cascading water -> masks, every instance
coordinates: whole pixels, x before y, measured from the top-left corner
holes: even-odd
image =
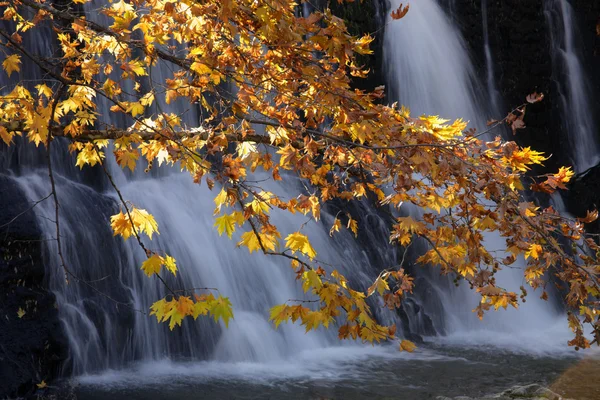
[[[420,0],[411,4],[410,16],[397,23],[388,23],[384,45],[388,80],[391,87],[392,98],[409,107],[413,115],[428,114],[439,115],[447,119],[464,118],[470,120],[470,126],[484,130],[486,111],[494,110],[496,106],[485,100],[485,90],[478,82],[462,37],[439,6],[434,0]],[[446,326],[451,336],[462,342],[487,344],[496,343],[503,347],[537,348],[542,349],[552,342],[554,346],[567,336],[560,313],[547,303],[539,299],[540,293],[530,293],[526,304],[519,309],[487,314],[481,323],[471,311],[476,305],[477,298],[468,289],[452,290],[445,280],[430,275],[431,284],[445,287],[441,290],[446,316]],[[514,269],[502,271],[496,280],[500,286],[516,291],[524,284],[522,259],[515,264]],[[489,249],[501,249],[506,247],[505,241],[499,236],[489,235],[484,239]],[[538,333],[541,325],[554,332],[541,341]],[[392,9],[399,6],[400,0],[392,3]],[[491,58],[488,42],[485,53]]]
[[[390,97],[409,107],[413,115],[419,115],[427,113],[438,115],[444,118],[461,118],[471,121],[472,126],[485,126],[485,120],[481,111],[486,103],[484,94],[477,83],[476,73],[469,59],[465,43],[440,6],[433,0],[420,0],[410,4],[410,18],[405,18],[395,23],[388,23],[385,34],[384,45],[384,57]],[[400,6],[401,1],[392,1],[391,10]]]
[[[551,36],[549,40],[551,44],[554,78],[560,99],[562,126],[568,137],[570,157],[574,165],[575,172],[581,172],[598,163],[598,143],[596,138],[597,128],[595,117],[590,107],[591,95],[586,74],[576,40],[578,35],[574,11],[568,0],[547,0],[544,9]]]
[[[69,372],[77,374],[122,367],[135,360],[152,361],[168,358],[199,360],[270,362],[286,371],[284,361],[297,358],[307,349],[322,349],[337,343],[335,330],[321,330],[305,335],[304,328],[296,325],[283,325],[276,331],[268,321],[268,306],[304,297],[286,263],[267,256],[247,255],[247,251],[235,248],[235,242],[219,237],[213,226],[213,194],[206,187],[191,184],[189,177],[167,168],[155,168],[151,176],[132,175],[111,163],[108,167],[125,198],[155,214],[161,233],[149,247],[166,251],[178,260],[179,274],[167,282],[175,287],[215,287],[234,304],[235,318],[227,329],[208,320],[189,321],[173,332],[144,314],[151,303],[165,295],[165,287],[143,275],[139,268],[145,256],[132,238],[127,242],[114,238],[106,220],[119,209],[119,202],[106,182],[94,175],[82,177],[73,167],[73,159],[65,159],[66,149],[56,140],[51,158],[57,169],[57,189],[61,206],[62,243],[67,267],[88,284],[71,281],[67,285],[57,254],[55,241],[48,240],[45,247],[50,288],[56,293],[61,318],[70,347]],[[391,96],[411,108],[413,114],[438,114],[445,118],[466,118],[475,127],[485,127],[485,114],[497,106],[487,101],[486,91],[479,85],[462,38],[435,0],[412,1],[409,16],[386,27],[384,54]],[[415,271],[417,285],[425,289],[407,303],[403,321],[412,332],[429,334],[446,331],[469,341],[512,346],[519,340],[531,350],[533,339],[541,349],[554,344],[531,335],[554,324],[556,318],[565,325],[558,312],[532,294],[524,309],[487,315],[483,324],[471,313],[477,298],[465,288],[456,290],[435,272]],[[302,230],[311,238],[321,260],[342,266],[352,280],[369,283],[377,272],[371,265],[386,267],[397,264],[398,254],[392,250],[381,251],[377,262],[345,232],[332,244],[324,226],[330,226],[332,217],[323,212],[324,225],[310,224]],[[50,191],[46,170],[39,168],[45,155],[18,147],[20,165],[11,165],[13,175],[31,200],[43,199]],[[385,224],[375,212],[365,208],[362,218],[370,224],[367,241],[379,244],[388,240]],[[47,240],[55,237],[54,205],[48,201],[37,206],[36,213]],[[284,235],[297,229],[303,222],[302,218],[275,213],[274,219]],[[516,290],[522,282],[522,270],[506,271],[499,279],[503,285]],[[296,192],[296,182],[287,180],[279,185],[266,184],[265,189],[274,192]],[[491,52],[486,39],[486,58],[488,65],[488,95],[492,94],[493,73]],[[397,321],[399,316],[382,310],[377,317],[384,323]],[[170,72],[159,65],[151,71],[158,82],[167,76]],[[488,237],[488,242],[492,248],[505,247],[501,238]],[[192,110],[184,115],[191,127],[200,116]],[[47,37],[26,41],[52,49]],[[31,79],[43,79],[35,69],[27,67],[24,72]],[[172,111],[183,111],[190,107],[177,102]],[[424,317],[423,308],[433,317],[433,322]],[[394,0],[391,9],[398,8],[400,1]],[[88,13],[90,18],[99,18],[97,13]],[[100,2],[87,6],[96,9]],[[105,110],[110,105],[99,103]]]
[[[49,286],[56,295],[60,316],[70,348],[70,360],[65,364],[66,373],[78,375],[113,368],[121,368],[133,361],[159,360],[164,358],[202,360],[270,362],[338,343],[335,330],[320,330],[306,334],[303,327],[296,324],[283,325],[276,331],[268,320],[269,307],[294,299],[306,298],[285,260],[261,255],[248,256],[247,250],[235,248],[236,240],[219,237],[214,226],[214,193],[202,185],[194,185],[189,176],[174,169],[155,167],[150,175],[126,172],[114,163],[108,163],[107,167],[125,199],[155,215],[162,234],[146,244],[151,248],[167,252],[177,259],[179,270],[177,279],[167,278],[168,285],[175,288],[218,288],[220,294],[229,297],[234,306],[235,317],[228,328],[200,318],[196,323],[188,322],[173,332],[146,314],[150,305],[167,294],[160,282],[148,279],[139,268],[146,256],[134,240],[126,242],[113,236],[107,221],[120,208],[119,200],[102,176],[93,178],[93,190],[73,167],[74,161],[69,157],[65,160],[66,149],[56,140],[52,152],[52,161],[55,166],[60,210],[61,240],[67,269],[81,280],[70,278],[67,284],[57,249],[54,204],[50,201],[39,204],[35,211],[47,243],[45,248]],[[377,274],[366,254],[348,233],[340,233],[333,245],[326,231],[334,218],[323,212],[324,224],[312,223],[302,228],[314,244],[320,260],[337,266],[361,286],[373,281]],[[39,199],[51,192],[46,170],[35,167],[44,165],[44,154],[21,145],[18,150],[27,154],[25,169],[15,177],[29,199]],[[284,237],[302,226],[305,221],[301,216],[293,217],[275,210],[272,218]],[[197,124],[200,113],[181,101],[169,105],[160,102],[160,109],[184,115],[184,122],[190,126]],[[287,178],[283,184],[261,183],[262,188],[277,193],[296,193],[301,183]],[[387,242],[387,231],[370,210],[365,210],[363,217],[381,228],[368,233],[379,242]],[[98,23],[108,24],[106,17],[94,12],[103,3],[95,1],[86,5],[87,16]],[[172,73],[168,66],[159,63],[151,72],[151,79],[162,81]],[[390,323],[396,322],[397,315],[383,309],[376,311],[380,320]],[[383,266],[395,265],[397,255],[393,250],[380,256]],[[112,104],[98,98],[99,115],[112,117],[112,113],[104,112]],[[105,120],[98,123],[126,126],[123,120]],[[409,312],[413,325],[418,325],[420,319]],[[31,71],[31,78],[42,80],[39,72]],[[52,43],[48,43],[48,56],[52,54]]]
[[[495,82],[494,63],[490,43],[488,17],[488,0],[481,0],[482,25],[483,29],[484,51],[486,66],[486,81],[487,91],[490,99],[490,103],[492,112],[499,112],[500,104],[499,93],[496,87]]]

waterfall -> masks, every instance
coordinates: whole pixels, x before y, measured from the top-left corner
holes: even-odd
[[[169,276],[166,282],[173,288],[216,288],[233,303],[234,317],[227,328],[207,318],[187,319],[174,332],[147,315],[150,305],[167,294],[159,280],[147,278],[140,267],[146,256],[133,238],[126,241],[114,237],[109,224],[110,216],[120,211],[119,199],[98,168],[79,171],[72,156],[67,156],[66,141],[58,139],[53,142],[51,158],[54,165],[60,210],[61,240],[66,268],[82,281],[65,276],[57,250],[54,202],[50,200],[39,204],[34,211],[43,234],[48,286],[56,295],[59,314],[69,345],[69,359],[65,364],[64,374],[80,375],[108,369],[122,368],[135,361],[155,361],[165,359],[213,360],[228,362],[274,362],[284,360],[305,351],[340,345],[335,329],[321,329],[308,333],[298,324],[283,324],[277,330],[269,320],[269,307],[291,300],[307,298],[286,259],[258,254],[249,255],[247,249],[235,247],[240,235],[231,240],[219,236],[214,225],[214,198],[220,188],[210,191],[205,184],[195,185],[188,174],[180,172],[178,168],[156,167],[148,174],[143,174],[144,165],[140,164],[135,172],[124,171],[108,156],[107,167],[125,200],[154,214],[161,233],[145,243],[149,249],[166,252],[176,258],[179,270],[176,278]],[[272,221],[280,230],[282,237],[299,229],[310,238],[324,267],[333,265],[347,276],[358,288],[365,289],[382,268],[395,265],[398,255],[395,250],[378,248],[376,258],[348,232],[339,232],[334,241],[327,235],[335,217],[323,209],[321,222],[306,223],[306,217],[273,209]],[[45,151],[24,144],[13,150],[19,153],[17,166],[10,161],[3,162],[29,199],[39,199],[47,196],[51,189],[45,164]],[[356,204],[352,207],[361,207],[360,217],[372,227],[364,233],[369,241],[387,246],[389,227],[375,211],[364,205]],[[161,110],[185,116],[183,121],[191,127],[198,123],[199,110],[181,100],[168,105],[158,98]],[[281,194],[298,193],[302,185],[298,178],[288,177],[281,183],[266,182],[259,184],[265,190]],[[110,105],[105,99],[98,99],[98,110],[103,123],[127,127],[124,117],[108,112]],[[100,0],[85,5],[88,18],[100,24],[109,24],[106,17],[94,11],[104,4]],[[399,315],[381,306],[373,311],[382,323],[400,323]],[[152,79],[162,81],[172,73],[170,66],[159,63],[151,71]],[[27,43],[46,43],[45,51],[51,56],[53,45],[51,32],[43,31],[44,42],[28,36]],[[404,314],[414,327],[424,326],[422,313],[415,309]],[[43,79],[37,70],[26,68],[23,74],[33,79]],[[257,182],[265,177],[255,176]]]
[[[477,82],[476,72],[470,60],[464,41],[449,18],[434,0],[420,0],[410,4],[410,15],[399,21],[392,21],[389,16],[384,41],[384,57],[390,97],[409,107],[413,115],[434,114],[446,118],[462,118],[471,121],[471,125],[477,127],[485,126],[485,120],[481,111],[487,105],[484,94]],[[402,2],[393,0],[390,9],[396,9]]]
[[[485,88],[479,82],[460,33],[435,0],[420,0],[411,4],[409,15],[399,21],[391,21],[386,28],[384,51],[387,76],[393,100],[409,107],[413,115],[427,114],[438,115],[448,119],[463,118],[470,120],[470,126],[479,129],[486,128],[484,117],[486,110],[494,109],[495,105],[485,100]],[[506,311],[488,312],[482,323],[471,311],[477,305],[478,297],[464,285],[453,289],[447,280],[430,274],[427,278],[432,286],[439,288],[446,317],[445,326],[450,336],[445,340],[473,345],[480,344],[540,351],[565,343],[568,333],[561,313],[549,303],[540,299],[541,291],[531,292],[519,310],[510,309]],[[501,271],[496,278],[499,286],[518,292],[520,286],[525,284],[523,276],[524,260],[520,259],[510,268]],[[505,240],[496,234],[487,234],[484,241],[489,249],[501,249],[506,247]],[[539,334],[540,329],[547,329],[548,333],[541,339]],[[400,0],[392,1],[392,9],[399,6]],[[492,56],[486,40],[486,54]],[[489,67],[488,78],[494,74]],[[407,210],[413,214],[416,210]]]
[[[500,106],[499,93],[496,87],[495,82],[494,63],[490,43],[489,35],[488,12],[488,0],[481,0],[482,23],[484,44],[484,53],[486,65],[486,83],[488,95],[489,95],[491,108],[493,112],[500,112]]]
[[[70,355],[64,374],[83,374],[110,368],[121,368],[133,361],[154,361],[166,358],[175,359],[266,362],[287,360],[309,349],[322,349],[339,344],[334,329],[305,333],[302,326],[285,323],[276,330],[268,320],[268,308],[288,300],[305,298],[287,263],[274,257],[252,254],[235,246],[237,236],[230,240],[219,236],[213,226],[214,192],[203,185],[194,185],[188,176],[172,168],[155,168],[151,174],[130,173],[109,162],[108,167],[125,199],[156,216],[161,234],[147,244],[152,249],[166,251],[177,259],[180,273],[166,281],[174,287],[216,288],[233,303],[235,317],[228,328],[207,319],[187,320],[173,332],[146,314],[150,305],[165,295],[165,288],[157,281],[146,277],[140,269],[145,256],[133,239],[114,238],[107,220],[119,210],[119,200],[97,170],[79,172],[66,152],[65,142],[56,139],[51,156],[57,172],[57,189],[60,206],[61,239],[67,268],[87,283],[67,282],[58,257],[55,236],[54,205],[50,200],[39,204],[35,210],[43,235],[49,288],[56,294],[60,317],[69,343]],[[408,106],[414,114],[437,114],[446,118],[466,118],[477,128],[485,127],[485,113],[498,105],[486,99],[486,89],[480,84],[463,40],[451,21],[434,0],[412,1],[408,16],[386,27],[384,55],[391,97]],[[437,276],[437,271],[414,270],[418,292],[403,307],[400,316],[384,309],[375,309],[381,323],[401,323],[408,327],[407,333],[431,334],[447,332],[451,341],[459,337],[475,343],[493,342],[514,347],[519,340],[529,347],[535,339],[539,347],[550,346],[550,342],[533,336],[543,326],[552,328],[559,313],[532,294],[524,309],[488,314],[482,324],[471,312],[478,298],[463,286],[455,291],[450,282]],[[378,269],[395,265],[400,255],[389,246],[370,253],[365,244],[357,243],[349,233],[343,231],[332,241],[327,234],[334,217],[325,210],[322,223],[311,222],[302,228],[316,248],[319,259],[337,266],[355,283],[365,285],[377,276]],[[44,151],[23,145],[11,150],[19,155],[4,157],[1,161],[31,200],[43,198],[51,192],[46,171],[43,167]],[[387,224],[375,211],[364,204],[356,204],[367,227],[364,242],[387,243]],[[565,97],[565,115],[578,116],[571,123],[574,128],[593,126],[588,113],[580,117],[577,111],[585,108],[583,93],[569,83]],[[298,229],[306,219],[274,210],[273,219],[283,236]],[[281,184],[263,183],[264,189],[277,193],[296,193],[301,182],[286,178]],[[26,31],[23,40],[52,54],[49,28],[34,38]],[[488,94],[492,94],[494,75],[487,28],[487,18],[484,13]],[[572,28],[563,17],[566,48],[555,49],[569,62],[574,56]],[[522,283],[522,270],[505,270],[498,280],[514,290]],[[158,82],[169,76],[170,70],[160,63],[151,71]],[[32,79],[43,79],[35,67],[24,64],[22,76]],[[190,107],[179,101],[164,108],[179,113]],[[199,109],[185,114],[186,122],[191,125],[198,121]],[[488,237],[488,243],[494,248],[505,247],[500,237]],[[573,78],[584,79],[576,57],[577,74],[568,74]],[[116,119],[105,111],[109,105],[99,102],[101,114]],[[100,1],[86,5],[90,11],[99,7]],[[103,18],[97,13],[87,12],[90,19]],[[392,0],[392,9],[399,7],[400,0]],[[561,10],[568,9],[568,3],[562,2]],[[123,121],[105,121],[121,125]]]
[[[571,159],[577,172],[582,172],[599,162],[598,143],[596,138],[597,126],[590,104],[592,98],[589,88],[587,75],[582,63],[582,58],[576,40],[579,35],[577,30],[575,17],[573,9],[568,0],[547,0],[544,10],[549,28],[553,67],[553,74],[560,100],[560,111],[562,118],[562,128],[567,134]]]

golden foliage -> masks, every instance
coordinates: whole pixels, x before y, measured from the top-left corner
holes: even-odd
[[[306,293],[314,298],[314,307],[284,304],[272,308],[270,315],[276,326],[289,320],[301,322],[307,331],[338,322],[338,337],[374,342],[394,338],[396,328],[377,325],[366,297],[381,296],[386,307],[398,307],[413,287],[412,278],[401,268],[383,271],[365,292],[354,290],[340,271],[322,268],[309,238],[298,230],[284,237],[270,215],[281,212],[302,213],[317,222],[328,204],[358,199],[402,210],[408,204],[423,210],[421,215],[401,216],[391,228],[390,241],[406,248],[417,239],[430,247],[417,261],[441,267],[441,272],[466,281],[482,298],[474,310],[481,318],[486,310],[518,306],[518,296],[508,288],[497,287],[494,274],[525,256],[524,278],[532,288],[543,287],[549,270],[566,286],[567,306],[583,312],[584,319],[569,317],[576,347],[589,347],[582,324],[589,323],[596,338],[600,337],[598,269],[598,247],[582,227],[598,218],[595,210],[577,220],[561,216],[553,209],[525,201],[523,191],[530,189],[548,194],[566,187],[574,172],[567,168],[525,181],[525,174],[548,158],[541,153],[498,138],[489,141],[467,130],[464,120],[447,121],[435,116],[412,117],[407,108],[383,104],[383,86],[370,91],[352,89],[350,77],[365,77],[368,72],[359,66],[356,54],[369,54],[372,36],[352,37],[343,21],[326,9],[304,17],[294,11],[298,3],[292,0],[180,1],[137,0],[112,2],[98,8],[108,25],[88,21],[72,8],[57,9],[49,0],[21,0],[18,7],[8,2],[2,17],[14,31],[1,33],[11,50],[1,63],[5,74],[20,73],[22,57],[27,51],[20,33],[52,25],[60,50],[54,65],[62,67],[58,72],[48,69],[41,55],[33,54],[32,63],[57,84],[39,83],[33,93],[26,82],[16,82],[0,100],[0,136],[4,145],[13,146],[18,135],[37,146],[47,146],[54,137],[68,137],[79,168],[99,166],[109,157],[132,171],[142,164],[146,172],[166,163],[189,174],[193,183],[219,188],[214,198],[216,231],[231,238],[243,227],[237,245],[250,251],[288,258]],[[143,234],[150,240],[159,227],[150,213],[124,203],[124,209],[109,219],[115,235],[137,239],[148,255],[141,268],[149,276],[160,274],[163,267],[175,275],[177,268],[174,258],[145,248]],[[226,324],[233,317],[227,297],[171,295],[153,304],[150,312],[172,329],[188,316],[210,315]],[[181,115],[160,108],[161,102],[200,105],[205,112],[199,126],[185,126]],[[298,193],[277,194],[265,191],[252,178],[258,172],[275,181],[299,178]],[[344,225],[355,237],[368,228],[361,217],[342,212],[334,218],[329,235],[340,232]],[[494,124],[506,123],[515,133],[524,127],[525,104]],[[492,232],[505,240],[507,252],[486,248],[483,235]],[[116,126],[94,127],[118,113],[130,122],[126,130]],[[149,72],[160,62],[171,72],[159,83]],[[393,11],[392,19],[411,18],[406,5]],[[544,95],[535,93],[527,97],[529,104],[541,101]],[[412,351],[415,345],[403,340],[401,350]],[[568,252],[557,236],[572,245]],[[110,108],[100,108],[100,97]],[[73,0],[78,5],[90,0]]]

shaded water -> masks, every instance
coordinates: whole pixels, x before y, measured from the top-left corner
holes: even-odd
[[[168,400],[221,399],[360,399],[366,398],[415,400],[434,398],[439,395],[452,396],[466,395],[475,396],[498,393],[514,385],[534,382],[549,386],[567,368],[578,360],[574,357],[562,354],[535,356],[519,353],[509,353],[501,349],[454,346],[445,342],[430,343],[412,354],[398,353],[395,347],[340,348],[314,352],[303,352],[286,362],[261,364],[245,363],[171,363],[167,361],[135,366],[126,371],[109,371],[99,375],[83,376],[78,379],[77,393],[84,399],[97,400],[110,398],[116,400],[164,399]]]
[[[582,61],[578,40],[580,36],[575,15],[575,11],[568,0],[547,0],[544,6],[544,10],[550,33],[549,41],[551,45],[553,68],[553,75],[560,99],[562,128],[567,135],[569,147],[569,155],[574,165],[575,172],[581,172],[598,163],[600,159],[598,143],[596,136],[598,127],[596,118],[590,106],[593,94],[590,90],[587,72]]]
[[[286,262],[248,253],[217,233],[213,226],[214,192],[191,184],[189,177],[165,168],[148,177],[133,176],[112,164],[108,165],[126,199],[156,215],[161,234],[153,240],[151,248],[168,252],[178,260],[180,275],[168,282],[189,287],[216,287],[234,302],[235,318],[228,329],[209,321],[185,322],[183,327],[172,332],[145,315],[118,305],[83,286],[65,284],[53,241],[46,244],[50,287],[55,293],[71,352],[67,373],[81,375],[79,391],[82,399],[223,398],[328,398],[401,397],[409,399],[445,395],[473,395],[496,392],[516,383],[547,382],[573,361],[572,352],[564,351],[566,323],[558,310],[538,300],[530,301],[522,310],[496,313],[479,322],[471,312],[478,299],[466,290],[454,290],[436,272],[415,270],[419,287],[427,288],[406,306],[408,322],[383,309],[377,312],[381,323],[405,323],[413,333],[449,332],[448,338],[422,347],[415,355],[399,354],[395,348],[339,344],[334,330],[305,333],[301,326],[285,325],[276,331],[268,321],[269,306],[304,296]],[[467,117],[475,127],[484,127],[488,105],[459,32],[434,0],[413,1],[409,15],[400,22],[389,25],[385,40],[385,54],[392,97],[409,106],[416,114],[427,113],[449,118]],[[62,163],[57,180],[67,264],[82,278],[94,282],[95,287],[138,310],[147,310],[151,303],[165,295],[162,285],[145,277],[139,268],[145,256],[135,243],[113,238],[107,220],[119,207],[114,194],[82,184],[65,153],[54,153],[55,164]],[[333,244],[327,234],[332,218],[324,212],[325,224],[310,223],[303,229],[317,249],[318,258],[341,266],[354,282],[369,283],[381,268],[396,264],[398,257],[396,250],[381,247],[378,263],[349,234],[341,234]],[[40,199],[50,192],[46,171],[34,167],[14,173],[30,200]],[[366,232],[371,243],[387,243],[385,225],[373,211],[365,208],[361,217],[371,227]],[[47,238],[54,236],[53,203],[45,202],[36,210],[40,224]],[[304,217],[281,214],[274,217],[284,236],[302,225]],[[265,189],[280,193],[297,193],[298,183],[290,179],[279,185],[261,183]],[[502,280],[513,289],[522,283],[522,271],[505,273]],[[436,330],[426,329],[422,309],[432,316]],[[488,238],[495,249],[504,246],[500,238]],[[170,70],[159,65],[155,73],[167,77]],[[187,113],[190,125],[198,114]],[[488,342],[497,345],[492,348],[480,347]],[[179,362],[161,361],[168,357]]]

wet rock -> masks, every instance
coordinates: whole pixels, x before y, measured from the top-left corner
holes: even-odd
[[[26,211],[31,206],[13,179],[0,174],[0,365],[0,399],[18,397],[35,398],[36,384],[50,381],[56,376],[62,360],[66,357],[66,345],[64,341],[53,294],[46,290],[44,284],[44,269],[41,250],[41,234],[32,211]]]
[[[435,400],[527,400],[570,400],[572,399],[567,399],[554,392],[549,389],[538,384],[528,384],[530,385],[518,386],[514,386],[498,394],[481,397],[472,397],[460,396],[452,398],[443,396],[438,396]]]

